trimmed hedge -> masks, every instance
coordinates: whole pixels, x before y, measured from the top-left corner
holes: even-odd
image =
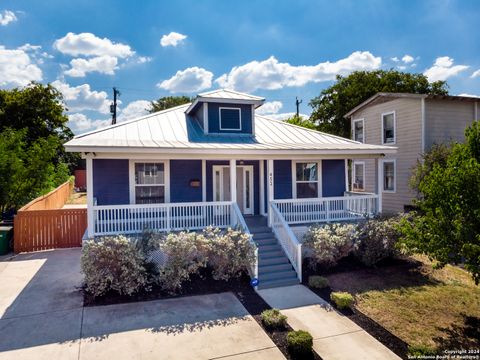
[[[313,276],[309,276],[308,283],[310,287],[320,289],[325,288],[329,286],[329,282],[327,278],[317,275],[311,275]]]
[[[296,331],[292,331],[287,334],[287,346],[289,351],[293,358],[298,359],[306,358],[310,357],[312,353],[313,343],[313,338],[309,332],[302,330],[298,330]]]
[[[281,314],[279,310],[277,309],[268,309],[270,310],[266,310],[261,313],[261,317],[262,321],[266,327],[279,329],[280,328],[285,328],[287,323],[287,316]]]
[[[354,301],[353,297],[350,293],[346,292],[332,292],[330,296],[330,298],[335,304],[338,309],[342,309],[349,308],[353,305]]]

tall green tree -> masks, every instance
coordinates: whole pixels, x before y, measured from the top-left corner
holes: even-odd
[[[422,196],[416,203],[419,210],[410,220],[404,220],[400,228],[404,235],[401,243],[409,250],[426,254],[437,261],[440,266],[450,263],[464,263],[466,269],[470,271],[477,284],[480,280],[480,122],[476,121],[465,131],[466,143],[453,145],[445,163],[437,163],[428,171],[424,173],[418,184],[418,188]]]
[[[25,129],[24,140],[28,145],[33,143],[39,139],[46,139],[52,136],[62,143],[66,142],[73,137],[73,133],[67,125],[68,119],[65,113],[66,110],[62,94],[54,87],[51,84],[45,85],[33,82],[24,88],[17,88],[9,90],[0,90],[0,132],[7,128],[11,129],[20,130]],[[71,169],[77,164],[80,159],[79,154],[66,153],[63,147],[57,147],[57,155],[53,161],[57,164],[62,162],[68,164]]]
[[[285,120],[286,123],[288,123],[299,126],[304,127],[308,129],[316,129],[316,125],[308,119],[306,119],[300,116],[295,115]]]
[[[192,100],[194,99],[187,96],[165,96],[167,97],[162,97],[157,100],[151,102],[151,107],[149,110],[150,113],[152,113],[164,110],[181,105],[194,101]]]
[[[439,81],[430,83],[424,74],[417,74],[405,73],[393,70],[377,70],[375,71],[356,71],[345,77],[338,75],[336,79],[336,83],[322,91],[319,96],[312,99],[309,104],[313,109],[310,120],[317,124],[318,130],[349,138],[350,136],[350,121],[344,118],[346,113],[370,97],[379,92],[393,92],[427,94],[448,94],[448,87],[445,81]]]

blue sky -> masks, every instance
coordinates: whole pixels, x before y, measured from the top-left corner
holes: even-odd
[[[301,112],[309,115],[308,101],[331,83],[336,73],[347,74],[354,70],[395,68],[406,71],[426,73],[431,80],[447,80],[452,94],[480,94],[480,1],[294,1],[104,1],[0,1],[0,87],[7,88],[26,85],[30,80],[53,83],[64,95],[69,111],[71,128],[77,133],[109,124],[108,106],[111,101],[112,85],[121,90],[120,121],[143,114],[148,101],[167,95],[192,95],[220,87],[226,87],[263,96],[269,101],[262,111],[279,118],[294,111],[295,96],[302,98]]]

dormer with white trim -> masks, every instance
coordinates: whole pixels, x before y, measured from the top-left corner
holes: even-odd
[[[221,89],[210,92],[199,94],[185,112],[195,119],[206,134],[216,135],[221,134],[233,134],[254,135],[255,123],[255,109],[262,105],[266,99],[263,98],[226,89]]]

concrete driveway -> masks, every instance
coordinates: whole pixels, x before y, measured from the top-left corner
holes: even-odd
[[[232,293],[228,293],[116,305],[83,308],[82,296],[79,290],[82,278],[79,265],[80,249],[68,249],[20,255],[9,261],[0,261],[0,350],[0,359],[103,359],[108,357],[119,359],[284,359],[282,354]]]

